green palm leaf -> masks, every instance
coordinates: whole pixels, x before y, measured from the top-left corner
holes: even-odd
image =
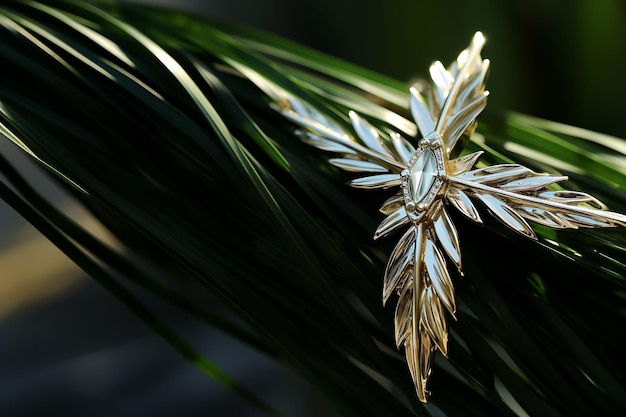
[[[126,288],[132,281],[199,318],[266,353],[308,379],[332,401],[340,415],[514,415],[522,409],[530,415],[617,414],[626,409],[620,357],[624,354],[626,239],[624,230],[561,232],[535,226],[539,242],[529,242],[492,220],[481,228],[450,211],[463,243],[465,277],[454,277],[459,305],[448,348],[450,362],[436,359],[430,406],[418,405],[401,355],[394,350],[392,309],[381,307],[381,279],[392,242],[373,242],[370,237],[381,219],[376,213],[382,194],[353,192],[344,184],[350,177],[325,162],[325,156],[295,138],[293,125],[271,107],[267,89],[273,84],[307,101],[334,123],[350,130],[348,110],[353,109],[383,131],[387,125],[413,135],[404,85],[274,37],[245,29],[156,9],[104,2],[96,5],[71,0],[50,2],[6,1],[0,8],[0,52],[5,76],[0,84],[0,131],[52,175],[124,242],[128,253],[111,248],[51,206],[2,158],[0,196],[198,366],[267,412],[273,411],[198,355]],[[616,211],[626,212],[626,151],[621,140],[514,114],[490,114],[481,119],[480,134],[467,147],[466,152],[484,151],[486,163],[519,162],[536,170],[571,176],[568,186],[590,192]],[[154,278],[144,263],[164,264],[173,272],[167,281]],[[198,297],[200,290],[213,296]]]

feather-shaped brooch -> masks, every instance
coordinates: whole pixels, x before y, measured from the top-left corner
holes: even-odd
[[[626,226],[626,216],[605,210],[600,202],[592,196],[582,192],[547,189],[550,184],[565,181],[567,177],[542,174],[518,164],[500,164],[472,170],[483,152],[478,152],[457,158],[451,158],[451,152],[460,139],[469,137],[475,129],[477,116],[485,109],[488,94],[484,85],[490,61],[482,59],[480,53],[485,41],[483,35],[478,31],[470,44],[447,69],[438,61],[430,67],[431,84],[428,90],[422,93],[416,88],[410,88],[410,110],[422,138],[414,145],[397,133],[385,134],[375,128],[353,111],[348,113],[354,132],[347,132],[305,102],[293,96],[279,93],[272,94],[284,116],[302,128],[301,135],[304,141],[318,148],[341,155],[328,162],[345,170],[369,174],[351,181],[353,187],[370,190],[395,188],[399,191],[386,201],[380,209],[386,216],[376,231],[374,239],[405,229],[389,258],[384,277],[382,300],[385,304],[394,293],[399,297],[395,311],[395,341],[398,348],[404,347],[407,362],[419,400],[426,402],[432,358],[437,350],[447,357],[448,333],[446,315],[454,316],[456,308],[454,287],[447,266],[450,261],[461,273],[462,269],[459,237],[448,213],[452,207],[474,222],[481,223],[481,206],[508,227],[529,238],[537,239],[528,221],[553,228],[567,229]]]

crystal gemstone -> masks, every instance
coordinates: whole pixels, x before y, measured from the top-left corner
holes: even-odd
[[[409,188],[412,201],[417,205],[425,198],[436,179],[438,171],[436,157],[434,152],[430,148],[426,148],[419,157],[418,157],[413,165],[409,167]]]

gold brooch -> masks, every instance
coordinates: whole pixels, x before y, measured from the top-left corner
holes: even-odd
[[[454,287],[446,264],[450,260],[462,274],[461,252],[457,231],[448,213],[452,207],[474,222],[482,223],[479,207],[483,206],[506,226],[527,237],[537,239],[528,221],[553,228],[567,229],[626,226],[626,216],[605,210],[603,204],[591,195],[575,191],[547,189],[549,185],[567,180],[567,177],[541,174],[519,164],[500,164],[472,170],[482,151],[452,159],[451,153],[461,145],[460,139],[470,137],[476,126],[476,118],[486,106],[488,93],[484,85],[490,61],[481,59],[480,53],[485,41],[484,36],[478,31],[470,44],[447,69],[438,61],[430,67],[431,85],[425,92],[410,88],[410,110],[422,137],[415,145],[396,132],[386,133],[379,131],[353,111],[348,113],[354,132],[347,132],[305,102],[290,95],[277,93],[274,98],[284,116],[303,128],[300,135],[304,141],[318,148],[342,155],[328,162],[345,170],[371,174],[351,181],[351,186],[363,189],[384,189],[397,188],[398,192],[386,201],[380,209],[386,216],[375,232],[375,239],[406,228],[389,258],[384,277],[383,304],[395,293],[399,297],[395,312],[395,340],[398,348],[404,346],[407,361],[419,400],[426,402],[432,358],[437,349],[447,356],[448,333],[445,310],[454,317],[456,308]]]

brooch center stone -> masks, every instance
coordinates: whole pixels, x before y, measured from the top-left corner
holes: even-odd
[[[423,212],[428,208],[438,193],[443,183],[445,172],[443,150],[441,138],[437,132],[433,132],[419,141],[418,148],[414,153],[408,162],[406,169],[401,172],[401,182],[406,211],[408,216],[415,222],[419,221]]]

